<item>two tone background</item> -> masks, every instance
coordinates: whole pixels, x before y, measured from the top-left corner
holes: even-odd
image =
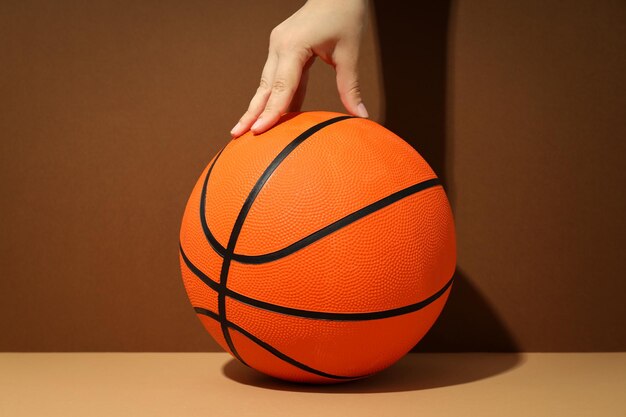
[[[178,270],[178,228],[186,200],[202,168],[229,139],[228,131],[243,112],[256,87],[266,55],[269,31],[301,5],[292,1],[68,1],[0,1],[0,351],[197,351],[220,350],[201,326],[187,300]],[[459,0],[421,3],[373,2],[362,52],[361,75],[363,94],[372,117],[412,143],[443,179],[453,206],[458,232],[458,270],[452,294],[443,315],[416,350],[426,351],[625,351],[626,169],[626,3],[617,0],[533,1]],[[313,68],[305,110],[341,110],[331,69],[318,62]]]

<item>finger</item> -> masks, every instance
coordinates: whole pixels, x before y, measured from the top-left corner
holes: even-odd
[[[337,51],[337,55],[335,61],[336,76],[337,86],[342,103],[348,112],[359,117],[369,117],[368,113],[362,101],[357,67],[358,61],[358,53],[354,52],[343,52]]]
[[[315,55],[308,60],[303,69],[302,76],[301,74],[299,85],[294,95],[288,108],[288,112],[300,112],[306,95],[307,86],[309,77],[309,70],[315,60]]]
[[[281,115],[285,113],[298,87],[303,68],[310,56],[304,53],[288,52],[279,55],[277,68],[272,83],[270,95],[263,111],[256,121],[250,129],[255,134],[260,134],[275,125]]]
[[[259,115],[264,109],[271,92],[271,85],[277,65],[278,59],[276,53],[272,51],[270,51],[262,72],[260,83],[255,94],[251,100],[247,110],[230,132],[232,137],[236,138],[242,135],[249,130],[252,125],[257,119]]]

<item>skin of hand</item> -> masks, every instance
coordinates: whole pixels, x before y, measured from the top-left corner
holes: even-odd
[[[338,91],[343,104],[349,113],[361,117],[368,117],[368,113],[362,101],[359,85],[357,67],[361,38],[367,15],[367,0],[310,0],[301,8],[271,31],[268,57],[263,69],[260,84],[245,113],[231,131],[231,137],[236,138],[250,130],[255,134],[260,134],[273,127],[284,113],[292,111],[299,111],[305,96],[309,69],[317,56],[335,68]]]

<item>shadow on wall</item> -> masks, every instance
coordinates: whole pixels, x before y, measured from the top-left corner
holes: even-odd
[[[445,174],[451,172],[451,167],[446,167],[446,149],[451,139],[446,137],[446,100],[448,41],[453,3],[449,1],[423,2],[404,4],[381,1],[374,1],[374,9],[382,68],[385,109],[384,125],[410,143],[428,162],[442,180],[444,187],[450,183]],[[432,329],[414,351],[452,352],[458,351],[517,352],[519,348],[502,321],[474,284],[480,278],[467,276],[461,271],[457,270],[451,294],[443,313]]]
[[[434,325],[422,340],[412,351],[416,352],[519,352],[519,347],[502,321],[486,299],[472,283],[470,279],[457,269],[453,286],[448,301],[440,316]]]

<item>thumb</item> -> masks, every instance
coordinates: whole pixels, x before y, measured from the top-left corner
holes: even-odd
[[[367,118],[369,115],[362,101],[358,75],[357,65],[358,57],[350,55],[346,56],[340,55],[336,57],[335,67],[336,73],[337,88],[342,102],[347,111],[352,114],[361,117]]]

